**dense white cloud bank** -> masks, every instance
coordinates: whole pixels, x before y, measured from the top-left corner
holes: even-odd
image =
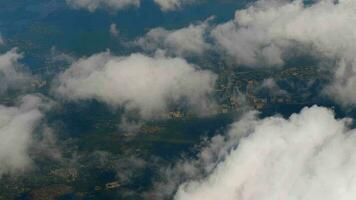
[[[34,131],[43,117],[42,109],[44,109],[48,106],[42,101],[40,97],[31,95],[24,96],[21,101],[17,106],[11,107],[0,105],[0,176],[7,173],[13,173],[26,170],[33,163],[29,155],[29,147],[34,143],[33,137]]]
[[[140,38],[137,42],[140,46],[147,50],[155,50],[159,48],[166,50],[169,53],[182,56],[198,55],[202,54],[212,46],[206,42],[205,36],[209,27],[209,22],[211,18],[210,18],[204,22],[200,23],[196,25],[192,24],[186,27],[176,30],[167,30],[161,27],[150,30],[144,37]]]
[[[33,78],[29,73],[25,72],[22,65],[18,62],[22,58],[22,54],[18,53],[16,48],[13,48],[13,49],[9,51],[4,54],[0,54],[0,94],[2,94],[7,91],[13,89],[24,89]]]
[[[281,64],[283,59],[281,53],[297,42],[308,45],[311,44],[314,48],[325,56],[344,56],[354,54],[355,46],[356,31],[352,28],[356,21],[356,15],[354,11],[356,7],[355,1],[349,0],[342,0],[337,3],[331,0],[325,0],[319,1],[311,5],[305,5],[302,0],[289,1],[261,0],[248,8],[236,12],[235,19],[219,26],[213,31],[213,35],[218,43],[225,49],[227,53],[235,57],[238,62],[250,65],[259,64],[261,60],[266,60],[267,64],[276,65]]]
[[[169,58],[162,56],[149,57],[141,54],[135,54],[125,57],[116,57],[107,52],[96,54],[87,58],[83,58],[72,64],[69,69],[58,76],[58,83],[55,87],[56,93],[67,99],[74,100],[96,99],[115,107],[122,106],[129,110],[138,110],[141,117],[146,118],[158,118],[166,114],[169,105],[184,100],[192,110],[199,114],[210,113],[212,104],[209,100],[209,96],[213,91],[216,79],[216,75],[209,71],[196,69],[196,67],[179,58]]]
[[[155,3],[160,6],[161,10],[164,11],[170,11],[177,10],[181,8],[185,5],[191,4],[196,2],[196,0],[154,0]]]
[[[281,117],[269,117],[261,120],[250,118],[242,123],[238,122],[234,124],[226,137],[216,136],[219,138],[214,138],[210,146],[202,151],[199,159],[206,160],[214,155],[220,155],[219,163],[207,171],[209,175],[205,178],[197,180],[192,180],[181,185],[174,199],[193,200],[197,199],[254,200],[294,199],[313,200],[344,200],[353,199],[356,194],[356,182],[354,178],[356,165],[356,130],[348,130],[347,126],[350,120],[346,119],[339,120],[334,118],[333,112],[325,108],[315,106],[310,108],[305,108],[298,114],[294,114],[288,120]]]
[[[308,53],[319,56],[321,60],[325,58],[340,62],[334,67],[338,68],[335,78],[334,85],[327,91],[345,104],[356,104],[356,92],[352,89],[356,87],[355,74],[356,68],[354,57],[356,50],[356,31],[354,27],[356,23],[356,1],[350,0],[342,0],[338,1],[330,0],[320,0],[308,5],[304,4],[302,0],[287,1],[285,0],[261,0],[246,9],[236,11],[235,19],[223,24],[218,25],[212,32],[212,36],[220,48],[224,51],[238,63],[250,66],[279,66],[283,65],[285,60],[296,53],[296,49],[301,52]]]
[[[136,7],[140,5],[140,0],[66,0],[67,4],[73,7],[74,8],[83,8],[88,10],[92,12],[99,8],[105,8],[111,10],[118,10],[123,9],[127,7],[132,6]]]

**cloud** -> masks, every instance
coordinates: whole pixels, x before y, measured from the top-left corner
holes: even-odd
[[[251,118],[243,123],[235,122],[225,137],[213,138],[211,145],[201,152],[200,159],[215,157],[210,164],[201,166],[211,166],[210,170],[205,170],[207,175],[202,178],[189,180],[180,186],[175,196],[176,200],[213,199],[237,199],[241,200],[250,199],[268,200],[279,199],[321,199],[325,200],[344,199],[352,199],[356,194],[356,182],[353,178],[356,165],[356,129],[348,130],[349,119],[335,119],[334,114],[331,110],[321,107],[314,106],[310,108],[305,108],[298,114],[294,114],[288,119],[276,116],[263,119]]]
[[[36,135],[33,140],[34,140],[33,144],[30,149],[30,154],[33,159],[39,158],[44,159],[48,159],[54,161],[63,161],[62,152],[62,148],[63,148],[59,142],[54,130],[50,127],[49,127],[45,124],[40,124],[42,125],[40,133],[42,133],[40,135]],[[50,104],[46,104],[47,110],[50,106]]]
[[[317,50],[326,55],[330,55],[334,56],[338,50],[344,49],[353,50],[353,44],[350,44],[346,41],[352,41],[355,32],[350,26],[353,22],[353,8],[356,6],[354,1],[345,0],[335,4],[334,1],[323,0],[309,6],[304,5],[302,1],[281,1],[286,3],[282,3],[278,4],[272,1],[260,1],[247,9],[238,11],[234,20],[220,26],[215,30],[215,37],[220,44],[225,47],[227,51],[233,55],[239,55],[240,49],[234,49],[225,42],[230,41],[239,48],[245,47],[249,51],[247,58],[242,60],[250,60],[251,63],[257,62],[258,54],[261,54],[264,49],[273,45],[278,49],[285,49],[284,43],[279,44],[279,41],[294,41],[309,44],[314,44]],[[226,41],[223,41],[223,36],[227,36]],[[341,34],[345,35],[342,37],[337,37]]]
[[[140,4],[140,0],[66,0],[67,4],[76,9],[84,8],[85,9],[90,10],[88,11],[93,12],[96,10],[100,8],[105,8],[111,10],[120,10],[131,6],[138,7]]]
[[[339,62],[338,63],[338,67],[335,71],[334,80],[332,84],[325,88],[324,93],[332,98],[343,106],[346,107],[351,106],[355,106],[356,104],[356,93],[354,89],[356,86],[356,62],[354,61],[349,61],[345,59],[344,59]]]
[[[8,91],[8,90],[19,89],[24,89],[33,78],[30,74],[25,71],[19,61],[23,57],[22,54],[18,53],[16,48],[13,48],[13,49],[9,51],[4,54],[0,55],[0,94],[2,94]]]
[[[261,82],[260,90],[266,90],[267,88],[267,91],[274,95],[285,95],[289,93],[287,91],[280,88],[278,84],[277,84],[273,78],[268,78],[264,80],[263,80],[262,84]]]
[[[98,9],[103,8],[116,11],[119,10],[129,7],[139,7],[141,2],[141,0],[66,0],[66,3],[70,6],[76,9],[86,9],[92,12],[96,11]],[[197,2],[197,0],[154,0],[154,1],[160,8],[163,12],[174,11],[181,9],[184,6],[192,4]]]
[[[191,24],[187,27],[182,28],[177,30],[167,30],[161,27],[150,30],[144,37],[140,38],[137,42],[140,46],[147,50],[155,50],[158,48],[165,49],[170,53],[174,55],[201,55],[212,46],[206,41],[205,35],[209,27],[209,21],[214,18],[212,17],[207,20],[201,23],[195,25]]]
[[[3,45],[4,44],[4,40],[1,33],[0,34],[0,45]]]
[[[110,26],[109,31],[112,36],[117,37],[118,36],[120,32],[119,31],[116,24],[114,23],[113,22]]]
[[[334,85],[327,92],[334,96],[343,103],[349,105],[356,105],[356,93],[351,90],[355,87],[355,64],[354,57],[356,50],[356,32],[352,25],[356,23],[356,1],[350,0],[342,0],[338,1],[330,0],[324,0],[316,1],[310,4],[305,4],[300,0],[289,1],[283,0],[261,0],[244,9],[236,11],[235,19],[219,25],[212,31],[211,35],[220,49],[224,51],[227,55],[233,58],[237,63],[253,67],[282,66],[285,60],[291,57],[299,51],[305,54],[310,54],[318,56],[322,60],[333,60],[331,64],[336,70]],[[347,66],[345,71],[343,66],[339,67],[344,63]]]
[[[87,58],[83,58],[72,64],[69,69],[59,75],[58,82],[54,87],[55,92],[66,99],[73,100],[82,100],[95,99],[115,107],[124,107],[129,111],[137,111],[142,118],[146,119],[159,118],[165,116],[169,106],[183,101],[188,105],[191,110],[199,114],[205,114],[211,112],[212,105],[209,97],[213,91],[216,79],[216,75],[209,71],[204,70],[200,70],[195,66],[188,63],[184,60],[180,58],[170,58],[163,56],[150,57],[140,54],[135,54],[125,57],[116,57],[107,52],[93,55]]]
[[[64,53],[60,51],[54,46],[51,47],[51,48],[49,60],[54,63],[58,64],[59,63],[64,63],[69,64],[75,61],[75,57],[69,54]]]
[[[27,95],[21,99],[20,103],[16,106],[8,107],[0,104],[0,176],[9,173],[15,173],[20,171],[24,171],[30,167],[31,167],[32,161],[29,154],[29,148],[33,145],[35,141],[33,138],[34,132],[43,117],[43,109],[48,109],[48,106],[40,97],[32,95]]]
[[[161,10],[166,12],[168,11],[172,11],[177,10],[182,8],[182,6],[194,3],[197,1],[195,0],[154,0],[155,3],[160,6]]]
[[[240,130],[235,132],[231,131],[225,135],[219,134],[210,139],[203,139],[202,143],[196,146],[197,155],[193,158],[189,157],[184,157],[171,166],[160,167],[157,177],[159,177],[153,182],[153,186],[150,190],[143,194],[144,199],[171,199],[177,189],[182,183],[193,180],[200,179],[213,172],[217,164],[221,162],[237,144],[240,139],[252,131],[256,117],[256,112],[252,111],[247,113],[235,123],[231,125],[231,129]]]

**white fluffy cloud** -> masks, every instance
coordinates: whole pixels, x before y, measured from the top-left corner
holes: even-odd
[[[0,55],[0,94],[2,94],[7,91],[11,89],[22,89],[26,87],[27,83],[32,80],[32,78],[30,74],[25,72],[22,65],[18,62],[22,58],[22,54],[18,53],[16,48],[13,48],[13,49],[9,51],[4,54]]]
[[[246,9],[237,11],[235,15],[235,19],[219,26],[213,31],[212,35],[221,46],[230,55],[235,57],[237,61],[243,64],[252,65],[262,64],[267,61],[266,65],[277,65],[282,64],[283,60],[282,53],[284,51],[296,42],[308,45],[312,44],[316,50],[327,56],[334,56],[337,54],[345,54],[339,50],[353,51],[356,32],[352,27],[356,20],[354,10],[356,2],[348,0],[343,0],[336,4],[331,0],[323,0],[308,6],[304,4],[302,0],[289,1],[261,0]]]
[[[332,84],[325,89],[325,93],[330,96],[336,101],[338,102],[345,107],[350,106],[355,106],[356,104],[356,90],[355,92],[356,84],[356,62],[354,61],[348,61],[344,59],[338,63],[338,67],[335,72],[333,85]]]
[[[154,0],[155,3],[160,6],[161,10],[164,11],[171,11],[179,9],[183,6],[186,5],[191,4],[196,2],[196,0]]]
[[[356,94],[353,89],[356,85],[355,76],[356,65],[354,60],[354,56],[356,51],[356,30],[353,28],[356,23],[356,1],[350,0],[342,0],[338,1],[330,0],[320,0],[306,6],[302,0],[286,1],[288,0],[261,0],[246,9],[237,11],[235,19],[226,23],[219,25],[212,31],[212,35],[216,42],[227,54],[235,59],[238,63],[251,66],[278,66],[283,65],[285,57],[295,52],[290,50],[297,47],[301,47],[302,51],[309,52],[324,58],[338,60],[342,63],[346,63],[346,70],[338,69],[335,78],[335,84],[328,92],[337,97],[345,104],[356,104]]]
[[[73,100],[96,99],[113,106],[122,106],[130,110],[138,110],[141,117],[146,118],[158,118],[165,114],[170,104],[185,100],[191,109],[200,114],[208,113],[211,107],[209,96],[213,91],[216,75],[208,71],[198,69],[184,60],[179,58],[169,58],[162,56],[149,57],[141,54],[135,54],[125,57],[116,57],[107,52],[97,54],[90,57],[81,59],[71,65],[70,68],[63,73],[58,78],[58,85],[55,86],[56,93],[68,99]]]
[[[92,12],[99,8],[106,8],[110,10],[119,10],[130,6],[134,6],[136,7],[140,5],[140,0],[66,0],[67,4],[77,9],[79,8],[83,8],[88,10]]]
[[[356,181],[354,180],[356,164],[356,130],[347,129],[350,119],[335,119],[333,112],[325,108],[315,106],[310,108],[305,108],[298,114],[294,114],[288,120],[281,117],[269,117],[261,120],[252,117],[234,124],[226,137],[216,136],[209,147],[201,153],[200,159],[205,160],[214,156],[220,158],[213,160],[218,162],[208,170],[208,177],[189,181],[181,185],[174,199],[178,200],[219,199],[231,200],[236,199],[243,200],[247,199],[272,200],[276,199],[331,200],[339,199],[344,200],[353,199],[356,194]]]
[[[170,53],[176,55],[182,55],[201,54],[205,51],[210,48],[210,45],[206,42],[205,35],[209,26],[208,22],[211,18],[197,25],[192,24],[187,27],[181,29],[175,30],[167,30],[161,27],[150,30],[144,37],[140,38],[137,42],[140,46],[147,50],[154,50],[158,48],[166,49]]]
[[[33,143],[33,134],[36,127],[39,123],[43,116],[42,109],[47,106],[43,102],[40,97],[35,96],[31,95],[26,95],[28,96],[23,97],[21,101],[18,106],[10,107],[0,105],[0,176],[7,173],[13,173],[26,170],[33,163],[29,155],[29,148]]]

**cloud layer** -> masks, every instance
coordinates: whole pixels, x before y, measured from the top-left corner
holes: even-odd
[[[26,170],[33,163],[29,155],[29,147],[34,143],[33,137],[34,131],[43,117],[42,109],[45,105],[41,98],[32,95],[24,96],[18,106],[10,107],[0,105],[0,176],[7,173],[13,173]]]
[[[164,11],[170,11],[177,10],[181,8],[185,5],[191,4],[197,1],[195,0],[154,0],[155,3],[160,6],[161,10]]]
[[[164,49],[170,54],[183,56],[198,55],[202,54],[212,46],[205,41],[206,34],[209,26],[208,22],[213,18],[210,18],[204,22],[200,23],[196,25],[192,24],[187,27],[181,29],[175,30],[167,30],[161,27],[152,29],[143,37],[138,40],[137,43],[146,50],[154,51],[158,48]]]
[[[129,110],[137,110],[142,118],[158,118],[165,115],[169,106],[182,101],[187,103],[192,110],[199,114],[207,113],[211,111],[209,96],[213,91],[216,75],[208,71],[198,69],[184,60],[179,58],[169,58],[162,56],[149,57],[141,54],[135,54],[125,57],[116,57],[107,52],[96,54],[90,57],[81,59],[71,65],[70,68],[63,73],[58,78],[58,83],[55,88],[56,93],[67,99],[74,100],[96,99],[115,107],[121,106]]]
[[[8,91],[8,90],[17,89],[24,89],[33,78],[29,73],[25,72],[22,65],[18,62],[22,58],[22,54],[18,53],[16,48],[13,48],[13,49],[9,51],[4,54],[0,55],[0,94],[2,94]]]
[[[250,118],[242,123],[236,122],[224,139],[214,139],[209,148],[205,149],[200,158],[216,155],[220,155],[218,162],[206,178],[189,181],[181,185],[174,199],[194,200],[199,199],[224,199],[229,200],[237,199],[241,200],[254,199],[265,200],[283,199],[330,200],[339,199],[343,200],[352,199],[356,194],[356,182],[353,178],[355,174],[356,160],[356,131],[347,129],[347,125],[350,120],[346,119],[339,120],[334,118],[333,112],[325,108],[315,106],[310,108],[305,108],[298,114],[294,114],[288,120],[280,117],[270,117],[261,120]]]
[[[118,10],[123,9],[127,7],[132,6],[136,7],[140,5],[140,0],[66,0],[67,4],[77,9],[82,8],[86,9],[92,12],[99,8],[105,8],[111,10]]]

